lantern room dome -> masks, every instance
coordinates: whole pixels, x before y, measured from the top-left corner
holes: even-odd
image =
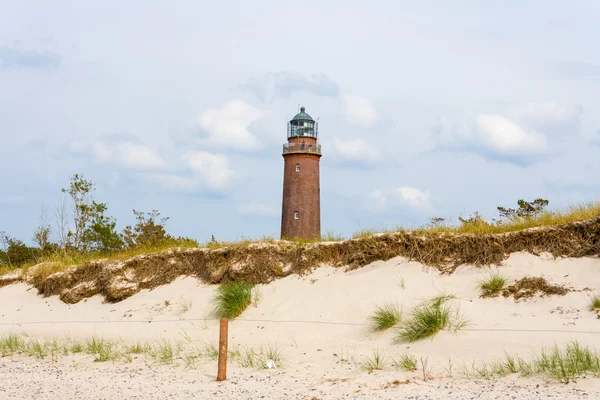
[[[305,112],[305,108],[303,107],[301,107],[300,112],[293,117],[291,121],[310,121],[314,122],[314,120],[310,115]]]

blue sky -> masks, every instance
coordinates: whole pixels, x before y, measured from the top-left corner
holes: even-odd
[[[596,1],[418,1],[219,1],[127,1],[2,1],[0,18],[0,229],[30,242],[42,202],[51,213],[72,173],[78,172],[97,183],[96,199],[107,203],[120,228],[135,221],[131,210],[158,209],[169,218],[168,231],[206,241],[213,233],[218,240],[279,236],[283,165],[280,149],[286,138],[286,124],[301,103],[319,121],[323,154],[321,162],[322,231],[348,235],[359,229],[422,225],[435,215],[455,219],[478,211],[488,218],[497,217],[496,205],[513,206],[519,198],[546,197],[555,208],[600,198],[600,51],[600,3]]]

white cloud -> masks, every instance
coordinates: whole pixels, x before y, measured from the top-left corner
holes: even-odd
[[[424,192],[416,188],[412,187],[400,187],[395,190],[399,193],[401,201],[415,208],[429,207],[430,203],[430,195],[428,192]]]
[[[154,150],[144,145],[127,142],[122,142],[114,144],[106,144],[99,142],[93,145],[93,150],[98,161],[102,163],[109,163],[114,162],[124,167],[141,170],[155,170],[165,168],[167,164],[161,157],[156,154]],[[81,145],[77,145],[74,149],[84,149]]]
[[[448,118],[443,118],[434,135],[434,141],[437,147],[449,149],[464,149],[478,153],[486,157],[504,159],[508,161],[523,164],[532,161],[534,157],[550,153],[546,135],[534,129],[528,129],[502,116],[495,114],[477,114],[473,125],[455,125]]]
[[[163,188],[169,189],[186,190],[191,191],[208,189],[217,191],[225,189],[228,185],[233,174],[230,168],[228,159],[225,155],[214,154],[203,151],[197,152],[189,152],[182,155],[181,159],[189,173],[185,175],[165,174],[155,174],[150,177],[160,183]]]
[[[541,102],[534,102],[523,105],[516,110],[516,114],[519,118],[536,123],[547,124],[562,124],[575,122],[579,119],[582,111],[582,107],[578,105],[561,104],[549,101],[545,101]]]
[[[207,135],[204,142],[209,145],[240,150],[254,150],[260,147],[257,138],[248,130],[248,126],[253,122],[262,117],[265,113],[260,110],[255,108],[240,100],[234,100],[227,103],[220,108],[215,108],[209,109],[201,113],[198,118],[198,124],[204,130]]]
[[[377,150],[371,146],[368,142],[363,139],[342,139],[334,136],[332,149],[333,151],[333,156],[346,161],[361,162],[373,162],[379,160],[379,154]]]
[[[414,187],[404,186],[392,189],[378,189],[373,191],[370,196],[371,204],[374,208],[381,210],[405,206],[407,206],[420,211],[425,211],[431,209],[430,193]]]
[[[275,216],[279,216],[281,212],[280,207],[275,207],[264,204],[246,204],[238,207],[238,211],[242,214],[268,217]]]
[[[379,119],[379,115],[367,98],[361,96],[347,95],[343,95],[342,97],[345,113],[350,122],[357,125],[366,126],[373,125]]]
[[[546,137],[541,133],[534,131],[527,131],[515,123],[498,115],[490,114],[479,114],[476,119],[478,138],[486,147],[501,154],[509,155],[522,154],[536,154],[544,152],[546,148]]]
[[[229,165],[229,161],[225,155],[213,154],[203,151],[193,152],[184,154],[182,158],[187,164],[189,168],[193,171],[196,177],[200,178],[208,186],[215,189],[221,189],[227,185],[232,175]]]

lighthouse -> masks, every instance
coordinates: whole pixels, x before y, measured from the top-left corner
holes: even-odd
[[[293,117],[288,123],[287,130],[287,142],[283,146],[284,170],[282,209],[281,239],[313,239],[320,238],[320,181],[319,164],[321,156],[321,147],[318,141],[318,123],[301,107],[300,112]]]

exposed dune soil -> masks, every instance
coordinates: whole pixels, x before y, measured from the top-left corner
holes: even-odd
[[[181,276],[193,276],[205,283],[217,283],[229,280],[244,280],[253,283],[266,283],[291,275],[305,275],[322,265],[353,270],[377,261],[385,261],[400,256],[433,268],[445,274],[453,273],[460,265],[489,266],[498,265],[510,255],[519,252],[528,252],[532,254],[548,253],[556,257],[592,257],[600,255],[600,217],[588,220],[560,225],[536,228],[501,234],[474,234],[430,233],[426,235],[415,232],[386,233],[338,242],[328,242],[304,245],[288,242],[258,243],[215,249],[176,249],[165,252],[134,257],[123,261],[95,260],[81,265],[72,266],[61,272],[54,272],[53,266],[46,263],[32,267],[23,276],[16,274],[0,277],[0,287],[22,281],[34,286],[42,296],[58,295],[63,302],[72,304],[99,294],[111,302],[121,301],[144,289],[151,289],[171,282]]]

